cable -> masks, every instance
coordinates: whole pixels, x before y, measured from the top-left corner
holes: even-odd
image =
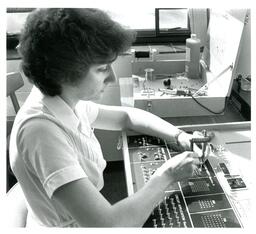
[[[230,65],[222,71],[209,82],[203,86],[198,90],[197,91],[197,92],[192,95],[190,91],[189,91],[188,95],[191,96],[194,101],[199,105],[208,111],[214,114],[221,114],[225,111],[227,103],[227,98],[225,99],[225,103],[224,107],[220,112],[216,112],[211,110],[207,107],[205,106],[197,100],[196,99],[193,95],[197,94],[198,93],[202,90],[206,88],[207,86],[208,88],[210,84],[214,82],[225,73],[230,69],[232,70],[233,68],[233,64]]]
[[[227,105],[227,96],[225,99],[225,103],[224,107],[220,112],[216,112],[211,110],[207,107],[205,106],[197,100],[196,100],[195,96],[194,98],[190,91],[189,92],[188,96],[191,96],[192,98],[197,104],[205,109],[211,113],[216,114],[220,114],[224,113],[225,110]]]

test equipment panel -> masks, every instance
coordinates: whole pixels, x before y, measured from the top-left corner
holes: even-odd
[[[165,192],[165,197],[163,201],[157,205],[152,213],[144,225],[144,227],[185,227],[189,228],[196,227],[243,227],[248,225],[250,213],[250,197],[249,193],[250,181],[233,165],[242,165],[234,154],[226,146],[234,144],[240,144],[239,148],[247,147],[250,142],[249,130],[240,126],[238,130],[236,128],[232,130],[239,140],[235,139],[226,140],[227,133],[235,126],[230,125],[225,127],[226,131],[221,130],[213,131],[215,135],[211,144],[213,153],[205,162],[202,167],[200,173],[195,175],[187,180],[178,182],[169,187]],[[143,186],[163,163],[179,153],[171,149],[166,142],[158,138],[146,135],[129,135],[123,134],[123,151],[125,155],[125,166],[128,191],[129,195],[135,192]],[[220,124],[217,129],[224,129]],[[219,141],[226,142],[219,145]],[[190,130],[195,129],[190,127],[186,130]]]

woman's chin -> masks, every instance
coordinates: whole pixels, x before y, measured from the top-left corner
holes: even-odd
[[[104,91],[100,91],[98,94],[93,97],[92,96],[92,101],[98,101],[103,97]]]

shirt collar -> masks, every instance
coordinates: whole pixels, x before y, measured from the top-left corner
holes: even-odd
[[[80,122],[79,120],[71,108],[61,97],[57,96],[55,96],[53,97],[42,94],[40,90],[38,88],[34,87],[32,91],[36,96],[40,98],[42,102],[53,115],[64,125],[69,128],[78,128]]]

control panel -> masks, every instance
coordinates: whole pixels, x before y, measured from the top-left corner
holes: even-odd
[[[227,162],[223,158],[224,147],[220,145],[211,145],[214,156],[214,160],[209,157],[202,166],[200,172],[186,180],[177,182],[169,187],[165,192],[165,197],[163,201],[157,205],[152,213],[144,225],[144,227],[235,227],[243,227],[242,217],[246,211],[244,207],[239,209],[234,198],[238,192],[248,189],[246,182],[241,175],[233,175]],[[180,153],[174,150],[164,141],[156,137],[145,135],[135,135],[127,137],[131,174],[134,193],[144,186],[157,169],[166,161]],[[222,177],[218,176],[221,171]]]

